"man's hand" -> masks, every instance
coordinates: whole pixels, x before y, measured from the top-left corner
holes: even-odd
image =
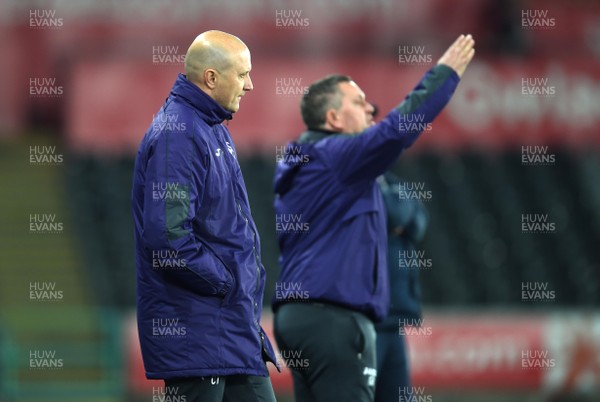
[[[457,73],[459,77],[462,77],[463,73],[473,57],[475,52],[474,46],[475,42],[470,34],[468,35],[460,35],[451,46],[450,46],[439,60],[437,64],[444,64],[451,68]]]

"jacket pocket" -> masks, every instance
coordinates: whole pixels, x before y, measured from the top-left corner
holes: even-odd
[[[175,270],[165,270],[164,279],[175,282],[180,286],[191,290],[198,295],[210,296],[225,297],[235,285],[235,281],[234,276],[224,263],[212,250],[212,249],[202,242],[191,240],[191,235],[184,240],[184,238],[172,242],[173,250],[177,250],[178,258],[185,258],[185,266]]]
[[[215,268],[221,270],[225,273],[228,278],[227,283],[226,281],[225,288],[219,293],[225,297],[232,293],[232,291],[235,285],[235,278],[232,272],[220,257],[209,247],[202,243],[205,250],[206,254],[212,258],[215,264]]]

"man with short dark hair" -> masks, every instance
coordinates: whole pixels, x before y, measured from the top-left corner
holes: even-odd
[[[405,148],[413,143],[423,129],[422,125],[407,123],[417,121],[427,124],[433,120],[449,100],[474,53],[474,42],[470,35],[461,35],[402,103],[376,125],[373,120],[374,107],[367,101],[364,92],[349,77],[338,75],[329,76],[311,85],[301,104],[302,116],[308,130],[298,140],[287,147],[288,153],[303,158],[283,158],[277,165],[275,175],[275,208],[277,216],[307,223],[308,230],[278,232],[281,271],[277,285],[280,289],[294,289],[294,292],[277,292],[273,301],[275,334],[279,347],[289,355],[301,356],[307,362],[306,367],[291,367],[297,402],[358,402],[373,401],[377,373],[374,322],[382,320],[387,314],[389,301],[387,253],[386,215],[381,193],[376,182],[377,177],[385,172]]]
[[[164,400],[194,402],[275,401],[265,361],[276,362],[271,345],[260,325],[265,278],[265,269],[261,262],[259,237],[251,213],[245,186],[232,139],[224,123],[238,110],[241,98],[252,89],[250,51],[239,38],[221,31],[209,31],[197,36],[185,56],[185,75],[179,74],[169,96],[157,114],[140,145],[135,165],[132,198],[135,232],[137,279],[137,312],[139,336],[147,379],[165,379]]]
[[[331,75],[312,84],[310,88],[310,96],[303,96],[301,103],[301,115],[306,126],[309,130],[318,129],[326,123],[326,113],[329,108],[338,109],[341,105],[341,92],[338,84],[343,83],[349,83],[353,81],[349,76],[343,75]]]

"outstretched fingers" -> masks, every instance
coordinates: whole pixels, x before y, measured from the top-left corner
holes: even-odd
[[[444,64],[456,71],[459,76],[462,76],[466,68],[474,56],[475,52],[474,46],[475,42],[471,35],[460,35],[446,51],[437,64]]]

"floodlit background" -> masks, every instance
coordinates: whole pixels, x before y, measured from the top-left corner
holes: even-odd
[[[322,76],[336,72],[351,75],[383,113],[397,104],[460,33],[474,34],[477,52],[449,106],[393,168],[425,204],[431,217],[428,233],[417,254],[426,312],[422,328],[409,337],[414,385],[421,401],[600,401],[600,2],[592,0],[251,0],[106,1],[84,0],[2,0],[0,10],[0,401],[162,401],[162,382],[145,380],[135,327],[135,277],[130,196],[133,163],[136,147],[182,68],[184,54],[197,33],[216,28],[240,36],[252,50],[254,91],[246,96],[230,124],[263,246],[263,261],[268,270],[266,305],[270,303],[278,270],[271,176],[282,147],[302,131],[298,102],[307,85]],[[289,372],[271,374],[281,401],[292,401]],[[270,311],[266,309],[263,323],[270,328]]]

